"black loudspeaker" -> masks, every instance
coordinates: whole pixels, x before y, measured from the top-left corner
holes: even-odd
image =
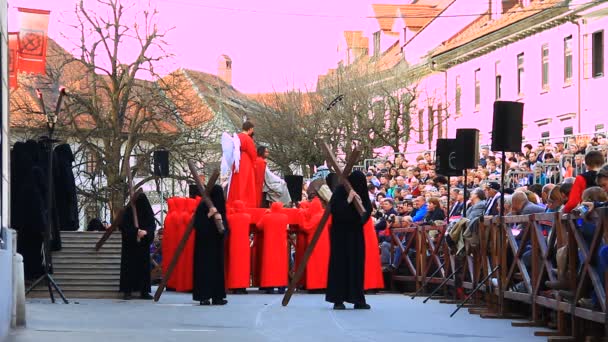
[[[496,101],[494,104],[493,123],[492,134],[492,143],[491,147],[492,151],[517,152],[521,152],[523,121],[523,103],[506,101]]]
[[[285,176],[285,181],[291,198],[292,202],[301,202],[302,198],[303,182],[303,176],[290,175]]]
[[[164,150],[160,150],[158,151],[154,151],[153,155],[154,163],[154,175],[162,178],[169,176],[169,152]]]
[[[479,162],[479,129],[457,129],[456,136],[456,167],[461,170],[470,169],[476,169]]]
[[[436,152],[436,173],[443,176],[449,177],[454,176],[458,176],[462,175],[462,171],[456,167],[456,139],[437,139]]]

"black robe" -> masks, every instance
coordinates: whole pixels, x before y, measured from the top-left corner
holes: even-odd
[[[153,241],[156,227],[156,223],[151,205],[146,196],[142,193],[136,198],[136,205],[139,229],[147,231],[147,235],[142,238],[138,243],[137,238],[137,230],[133,221],[133,213],[130,206],[126,207],[124,216],[119,226],[122,236],[121,261],[120,284],[119,290],[126,293],[130,293],[135,291],[143,293],[151,293],[151,286],[150,245]]]
[[[202,301],[211,299],[220,300],[226,298],[224,271],[224,234],[219,233],[212,218],[207,217],[209,210],[208,206],[202,200],[196,210],[194,223],[195,233],[195,241],[193,267],[193,300],[198,301]],[[218,212],[221,214],[223,222],[227,232],[227,221],[224,195],[223,190],[219,185],[215,185],[212,189],[210,197]]]
[[[75,231],[79,229],[79,224],[76,190],[75,181],[72,168],[74,157],[69,144],[63,144],[56,147],[54,151],[53,167],[54,193],[59,230],[70,231]]]
[[[23,257],[25,279],[32,280],[42,275],[44,271],[41,250],[43,242],[43,235],[47,225],[47,218],[46,179],[42,170],[39,166],[39,145],[32,140],[27,143],[19,142],[15,144],[11,153],[11,225],[17,232],[17,250]]]
[[[328,283],[326,293],[326,301],[334,303],[346,302],[356,304],[365,304],[364,290],[365,246],[363,227],[369,218],[372,210],[371,203],[367,194],[366,178],[361,172],[355,171],[348,178],[354,189],[360,197],[366,211],[362,217],[352,204],[347,203],[348,194],[343,186],[338,186],[332,197],[330,204],[331,208],[332,222],[330,230],[330,256],[328,272]]]

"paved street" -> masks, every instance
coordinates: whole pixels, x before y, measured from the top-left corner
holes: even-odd
[[[510,320],[483,320],[463,310],[453,318],[448,317],[455,306],[431,301],[424,305],[420,299],[414,300],[400,294],[385,294],[368,296],[368,301],[372,306],[372,311],[332,311],[330,304],[324,302],[321,295],[296,294],[287,308],[280,306],[282,296],[255,294],[228,297],[229,303],[226,307],[201,307],[193,303],[190,296],[186,294],[165,293],[157,305],[151,301],[83,300],[67,305],[57,304],[53,305],[47,300],[31,300],[27,305],[28,327],[12,333],[9,342],[55,341],[60,342],[84,341],[89,342],[124,341],[135,342],[166,341],[315,341],[421,341],[546,341],[546,338],[533,337],[533,329],[510,327]]]

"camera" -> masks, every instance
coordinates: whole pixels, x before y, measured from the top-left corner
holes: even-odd
[[[586,206],[581,204],[573,210],[573,213],[577,214],[581,216],[586,214],[589,212],[589,208]]]

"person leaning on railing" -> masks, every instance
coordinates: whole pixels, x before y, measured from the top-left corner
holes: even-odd
[[[606,164],[597,172],[596,183],[599,187],[601,187],[604,191],[608,193],[608,164]],[[591,212],[594,208],[603,207],[608,207],[608,202],[583,202],[582,205],[586,206]]]
[[[577,176],[572,189],[570,193],[568,201],[564,207],[563,212],[566,213],[570,213],[574,208],[578,206],[581,201],[583,191],[588,188],[596,185],[596,177],[600,169],[604,163],[604,157],[602,153],[598,151],[590,151],[585,157],[585,163],[587,171]]]

